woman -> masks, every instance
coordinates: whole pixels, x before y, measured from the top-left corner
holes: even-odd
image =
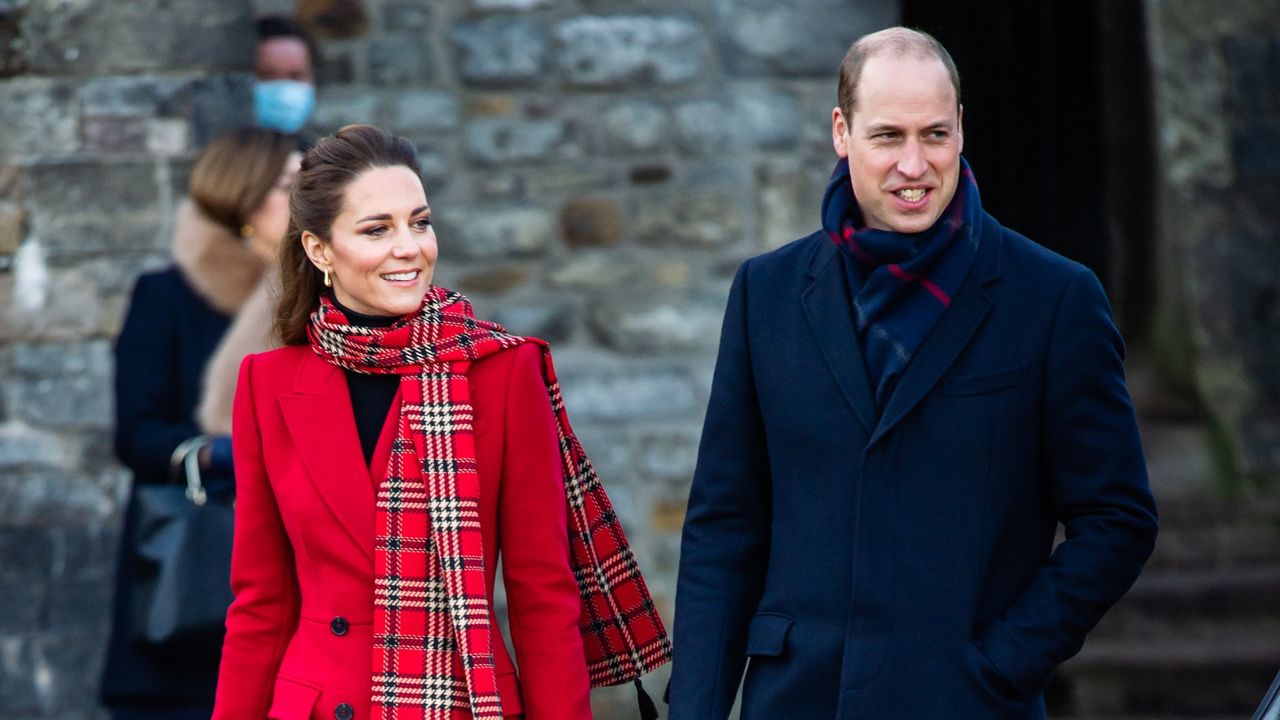
[[[475,319],[462,296],[430,285],[439,250],[415,152],[409,142],[369,126],[350,126],[320,141],[305,157],[291,197],[291,226],[281,257],[282,292],[276,323],[286,348],[247,358],[240,372],[234,417],[238,501],[231,577],[235,598],[228,617],[214,718],[590,718],[589,686],[626,681],[665,662],[669,649],[664,631],[594,472],[567,424],[545,343],[506,334],[499,326]],[[515,663],[506,651],[491,601],[498,555],[502,558]]]
[[[239,324],[254,296],[263,295],[264,272],[288,226],[288,188],[300,159],[293,141],[269,130],[244,129],[212,141],[199,156],[190,174],[189,198],[177,211],[173,243],[174,266],[139,277],[116,348],[116,454],[133,473],[134,486],[185,481],[179,468],[186,452],[199,453],[203,479],[211,492],[230,493],[232,482],[229,427],[200,426],[195,412],[199,403],[228,404],[233,388],[221,387],[202,397],[201,380],[207,363],[233,319]],[[137,538],[135,500],[131,493],[119,557],[112,633],[102,680],[102,696],[116,720],[151,718],[208,718],[212,708],[221,643],[220,634],[176,649],[137,640],[132,615],[139,575],[133,552]]]

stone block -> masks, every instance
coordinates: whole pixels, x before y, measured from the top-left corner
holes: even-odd
[[[180,116],[189,102],[193,85],[190,80],[165,76],[142,75],[138,76],[108,76],[89,79],[80,87],[77,93],[84,115],[89,117],[102,116],[120,117],[125,116],[153,117],[160,116]]]
[[[25,70],[25,58],[23,52],[23,43],[20,36],[21,32],[20,21],[24,8],[13,3],[0,4],[0,78],[14,77],[22,74]]]
[[[0,126],[5,129],[0,135],[0,160],[51,155],[63,155],[75,152],[79,147],[77,107],[73,86],[70,81],[41,78],[17,78],[0,81]]]
[[[634,258],[617,251],[595,250],[577,254],[549,274],[549,282],[554,287],[562,289],[586,291],[603,291],[633,287],[640,278],[639,265]]]
[[[701,350],[714,350],[718,343],[722,317],[722,303],[696,299],[673,299],[655,302],[635,301],[609,302],[594,306],[590,314],[591,328],[607,347],[626,354],[660,355]]]
[[[187,154],[191,150],[188,140],[191,133],[190,123],[183,119],[156,118],[146,121],[146,129],[145,146],[147,151],[155,155],[163,157],[173,157]]]
[[[756,180],[757,193],[756,202],[757,216],[755,240],[761,249],[776,248],[808,234],[820,227],[819,211],[828,173],[824,166],[801,160],[789,159],[762,164],[758,169]]]
[[[709,46],[701,26],[693,20],[680,17],[631,15],[601,16],[586,15],[567,19],[556,26],[555,33],[558,49],[558,66],[569,84],[581,87],[626,87],[680,84],[693,80],[703,73],[708,63]]]
[[[389,35],[368,44],[368,69],[370,81],[373,85],[395,87],[424,85],[431,80],[433,72],[430,47],[424,38],[410,35]]]
[[[98,154],[125,153],[138,153],[146,151],[148,132],[147,120],[141,118],[119,117],[86,117],[83,122],[84,148],[87,152]]]
[[[649,195],[637,195],[632,214],[631,228],[636,238],[648,244],[689,248],[710,248],[731,245],[744,239],[744,233],[751,217],[750,195],[744,195],[743,191],[749,189],[749,184],[745,187],[681,187],[665,192]]]
[[[1265,178],[1273,182],[1280,179],[1280,119],[1265,123],[1255,123],[1236,131],[1233,137],[1232,154],[1237,170],[1247,186]]]
[[[43,74],[90,75],[156,71],[165,72],[188,68],[214,68],[226,70],[249,70],[252,64],[254,40],[252,3],[248,0],[228,0],[216,3],[174,3],[169,0],[143,0],[104,4],[88,0],[64,0],[29,4],[21,24],[27,69]]]
[[[162,226],[158,201],[165,191],[159,186],[157,167],[152,161],[121,160],[112,162],[80,161],[38,164],[28,168],[30,191],[28,200],[29,236],[38,240],[52,256],[69,253],[117,252],[152,248],[157,228]]]
[[[317,129],[326,134],[333,132],[348,124],[369,122],[379,114],[379,100],[376,94],[357,88],[320,89],[316,111],[311,121]]]
[[[645,420],[668,420],[686,418],[697,411],[698,401],[695,397],[694,384],[683,368],[667,363],[635,363],[614,366],[595,362],[584,367],[566,357],[557,360],[557,367],[566,404],[575,419],[582,423],[627,423]]]
[[[765,150],[780,150],[794,147],[801,131],[802,121],[796,97],[790,93],[748,88],[728,96],[694,100],[683,103],[675,110],[677,139],[682,148],[694,153],[721,154],[747,144]],[[726,131],[726,127],[732,127],[732,132]]]
[[[537,256],[543,254],[550,248],[554,229],[551,213],[545,209],[530,206],[526,207],[477,207],[450,214],[455,220],[444,221],[446,234],[441,238],[441,250],[445,254],[476,260]]]
[[[714,17],[723,62],[732,74],[749,77],[764,75],[828,77],[834,82],[839,66],[850,44],[859,36],[898,23],[899,4],[890,0],[870,0],[855,3],[844,0],[796,0],[782,4],[773,0],[714,0]]]
[[[622,220],[621,213],[616,203],[610,199],[595,197],[584,197],[570,200],[561,209],[559,218],[561,233],[570,248],[595,247],[609,247],[617,245],[621,241],[622,229]]]
[[[550,41],[546,24],[541,20],[523,17],[497,17],[455,25],[449,36],[455,51],[455,59],[458,75],[466,85],[481,87],[527,87],[537,85],[546,76],[550,51]]]
[[[243,126],[253,124],[253,77],[247,74],[229,74],[212,76],[195,81],[191,89],[191,126],[194,146],[201,147],[212,139]]]
[[[390,103],[391,126],[396,133],[406,134],[417,132],[438,132],[456,129],[460,125],[461,113],[459,98],[454,94],[436,91],[406,91],[396,94]]]
[[[575,305],[567,300],[551,298],[539,298],[516,302],[504,303],[494,310],[490,317],[514,334],[541,338],[552,344],[567,342],[572,338],[579,314]]]
[[[25,234],[26,224],[25,212],[19,207],[9,201],[0,201],[0,255],[10,255],[16,252]]]
[[[7,405],[16,416],[35,428],[75,429],[109,427],[112,421],[112,399],[111,395],[113,364],[109,343],[104,340],[85,342],[18,343],[7,348],[8,367],[2,383]]]
[[[496,118],[481,118],[469,122],[465,131],[465,147],[468,158],[477,162],[490,165],[531,162],[549,159],[567,140],[567,127],[565,122],[558,120],[519,120]]]
[[[470,0],[470,4],[473,9],[481,11],[494,11],[499,10],[524,11],[551,6],[560,0]]]
[[[636,466],[643,476],[649,479],[669,483],[675,495],[680,495],[676,490],[683,490],[686,494],[696,466],[700,436],[698,426],[687,426],[646,433],[639,438],[636,454]],[[679,511],[683,516],[683,502]]]
[[[0,470],[8,471],[33,466],[46,466],[55,467],[64,465],[67,459],[66,449],[57,434],[28,428],[14,424],[0,426]]]
[[[500,295],[508,293],[526,282],[529,274],[527,270],[521,267],[502,267],[464,275],[459,280],[459,288],[468,293],[478,293],[490,295]]]
[[[430,29],[432,20],[430,7],[419,0],[389,0],[383,4],[382,13],[383,25],[387,32],[415,33],[425,33]]]
[[[628,153],[656,151],[667,147],[671,133],[671,124],[669,112],[659,104],[646,101],[625,101],[610,106],[602,115],[600,120],[605,150]]]

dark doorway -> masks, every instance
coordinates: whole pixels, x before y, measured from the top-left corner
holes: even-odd
[[[1130,340],[1140,336],[1150,312],[1154,288],[1151,252],[1154,221],[1154,149],[1149,68],[1141,0],[1086,0],[1070,3],[1030,3],[1011,0],[959,3],[948,0],[902,0],[903,24],[930,32],[948,48],[961,72],[966,156],[976,174],[985,208],[1005,225],[1094,270],[1106,286]]]

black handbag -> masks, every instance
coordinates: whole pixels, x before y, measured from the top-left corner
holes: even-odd
[[[186,485],[145,485],[136,489],[133,508],[136,534],[132,548],[136,580],[133,591],[132,639],[158,649],[179,651],[221,642],[226,612],[233,598],[229,580],[234,514],[231,498],[222,499],[209,496],[201,482],[197,452],[206,440],[200,436],[184,442],[174,453],[174,466],[185,474]]]

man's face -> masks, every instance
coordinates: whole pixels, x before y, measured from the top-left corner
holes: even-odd
[[[297,37],[281,36],[266,39],[257,43],[255,71],[257,79],[261,81],[282,80],[292,80],[307,83],[312,83],[312,71],[308,47],[304,41]]]
[[[838,156],[848,158],[853,192],[868,227],[905,233],[919,233],[931,228],[953,197],[957,187],[963,143],[961,112],[945,66],[934,57],[919,58],[908,55],[880,54],[866,60],[859,82],[856,108],[848,119],[838,107],[833,112],[833,142]]]

